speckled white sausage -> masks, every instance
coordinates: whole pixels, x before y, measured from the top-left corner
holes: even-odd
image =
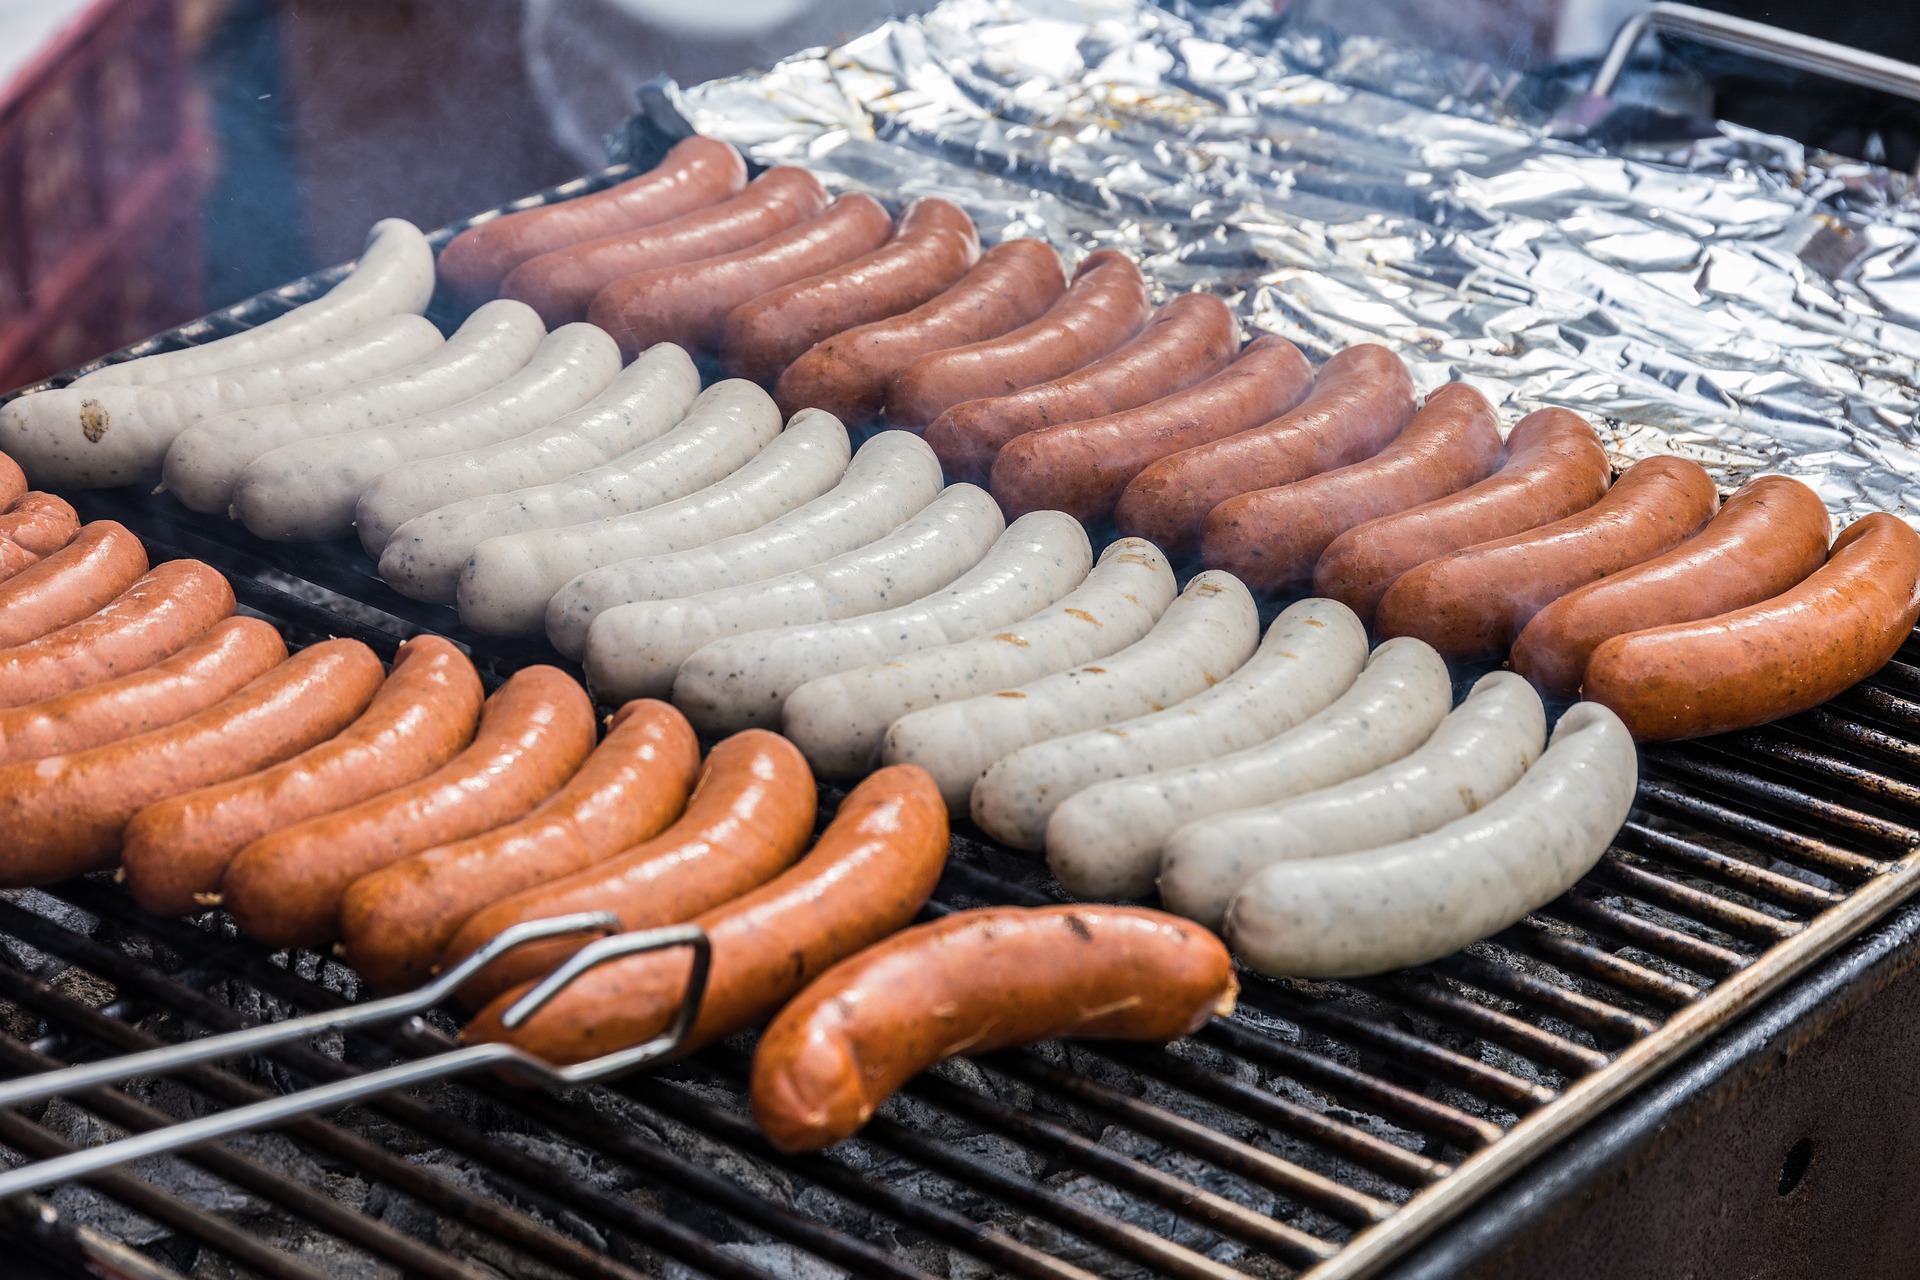
[[[634,697],[667,697],[681,663],[697,649],[722,637],[768,627],[780,627],[856,616],[916,600],[948,584],[979,562],[1006,526],[997,501],[975,485],[955,485],[885,537],[811,567],[763,581],[678,599],[625,605],[603,612],[590,628],[582,663],[594,694],[614,705]]]
[[[1090,541],[1077,520],[1061,511],[1029,512],[1009,526],[981,561],[942,590],[895,608],[835,621],[751,632],[718,640],[699,649],[683,662],[673,685],[672,701],[701,733],[716,737],[753,727],[776,728],[787,696],[809,680],[924,649],[956,643],[1029,616],[1064,597],[1086,578],[1093,562]]]
[[[324,395],[208,418],[185,429],[168,448],[162,471],[163,487],[193,511],[227,513],[236,481],[248,465],[264,453],[295,441],[385,425],[447,408],[481,392],[516,373],[527,363],[547,333],[533,309],[516,301],[498,300],[478,308],[448,339],[424,359],[383,376],[369,378]]]
[[[781,433],[781,416],[770,395],[751,383],[731,379],[713,385],[695,399],[681,423],[659,438],[594,467],[543,485],[460,500],[409,520],[394,531],[381,555],[380,568],[385,581],[406,596],[437,603],[453,603],[467,560],[482,542],[509,535],[597,522],[665,504],[722,481],[746,464]],[[537,614],[518,633],[537,634]]]
[[[256,327],[212,342],[107,366],[74,382],[91,390],[110,386],[145,385],[288,357],[326,340],[341,337],[389,315],[424,312],[433,293],[436,261],[423,233],[402,219],[385,219],[373,224],[362,254],[345,277],[322,296]]]
[[[403,314],[384,317],[353,333],[319,342],[293,355],[151,385],[58,389],[22,397],[0,409],[0,447],[17,461],[35,485],[95,489],[158,477],[169,446],[190,426],[205,419],[256,406],[274,405],[329,392],[409,366],[444,344],[438,329],[421,315]]]
[[[731,475],[674,501],[613,518],[490,538],[476,545],[458,580],[460,614],[469,627],[489,634],[540,635],[551,596],[574,577],[602,565],[705,545],[761,526],[829,492],[847,471],[852,453],[848,434],[837,418],[820,410],[802,410],[767,446]]]
[[[1305,722],[1261,744],[1208,761],[1162,772],[1112,780],[1086,788],[1059,805],[1048,822],[1045,844],[1049,866],[1068,891],[1087,899],[1137,898],[1152,891],[1167,838],[1188,822],[1218,813],[1265,804],[1344,781],[1401,758],[1425,742],[1451,708],[1452,689],[1445,663],[1429,645],[1411,638],[1395,638],[1379,646],[1347,692]]]
[[[606,387],[623,365],[616,342],[598,327],[579,322],[553,330],[521,371],[478,395],[442,411],[390,425],[285,445],[260,457],[243,472],[234,489],[233,512],[258,537],[284,541],[319,540],[349,533],[358,497],[377,476],[409,460],[437,456],[515,436],[580,407]]]
[[[1330,599],[1308,599],[1292,605],[1273,622],[1255,655],[1229,677],[1170,708],[1100,728],[1036,743],[993,763],[972,790],[971,811],[974,822],[995,838],[1018,849],[1041,849],[1049,816],[1066,798],[1096,783],[1205,761],[1266,741],[1329,705],[1354,682],[1369,656],[1366,629],[1348,607]]]
[[[548,639],[563,654],[578,659],[584,651],[591,622],[607,609],[642,601],[674,599],[764,580],[814,565],[879,539],[933,501],[942,490],[942,469],[932,449],[913,433],[891,430],[874,436],[855,453],[843,477],[830,491],[758,528],[700,546],[605,565],[570,580],[549,600],[545,616]]]
[[[1281,802],[1205,818],[1179,828],[1167,841],[1157,884],[1163,906],[1218,931],[1233,895],[1257,872],[1277,862],[1332,856],[1376,847],[1427,833],[1481,808],[1511,787],[1541,754],[1547,736],[1544,708],[1529,682],[1510,671],[1485,675],[1420,748],[1398,761],[1335,786],[1312,791]]]
[[[1144,638],[1098,662],[1046,676],[1026,684],[910,713],[890,725],[881,755],[886,765],[917,764],[929,770],[952,811],[966,813],[975,783],[997,761],[1028,745],[1129,719],[1175,705],[1223,679],[1247,661],[1259,639],[1258,610],[1245,586],[1231,574],[1210,570],[1196,576]]]
[[[414,517],[466,498],[511,492],[560,479],[628,453],[661,436],[683,419],[700,389],[700,377],[690,357],[677,345],[662,342],[641,355],[585,406],[526,433],[492,444],[406,463],[379,476],[359,497],[354,522],[364,548],[377,559],[398,527]]]
[[[1374,974],[1438,959],[1504,928],[1564,893],[1597,862],[1629,814],[1637,787],[1637,755],[1629,732],[1612,710],[1583,701],[1562,715],[1547,749],[1517,783],[1483,808],[1429,833],[1367,851],[1273,865],[1253,876],[1234,898],[1226,913],[1226,939],[1242,960],[1263,973],[1314,978],[1336,978]]]

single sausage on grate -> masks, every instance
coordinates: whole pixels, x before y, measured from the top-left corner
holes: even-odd
[[[0,584],[0,646],[21,645],[78,622],[99,611],[139,580],[149,569],[148,557],[140,540],[117,521],[103,520],[88,523],[67,546],[27,567]]]

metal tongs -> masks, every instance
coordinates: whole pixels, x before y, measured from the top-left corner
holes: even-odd
[[[680,1010],[668,1030],[648,1042],[563,1068],[513,1045],[495,1042],[467,1046],[0,1172],[0,1199],[80,1178],[148,1156],[179,1150],[243,1131],[272,1126],[394,1090],[492,1068],[508,1068],[548,1086],[576,1085],[625,1074],[679,1051],[698,1017],[707,982],[711,949],[705,931],[691,924],[619,934],[619,919],[607,912],[584,912],[524,923],[507,929],[432,982],[409,993],[132,1054],[0,1082],[0,1106],[11,1107],[299,1041],[322,1032],[372,1026],[414,1016],[449,998],[467,980],[506,953],[529,943],[584,933],[612,933],[580,950],[505,1011],[500,1022],[508,1031],[520,1026],[583,973],[618,958],[677,947],[691,948],[692,964]]]

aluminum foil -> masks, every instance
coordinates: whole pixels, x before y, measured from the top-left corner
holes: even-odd
[[[682,90],[680,106],[700,131],[732,140],[763,163],[804,162],[837,187],[895,199],[944,194],[973,211],[985,239],[1039,235],[1073,257],[1109,245],[1135,252],[1160,295],[1204,287],[1231,300],[1250,327],[1288,336],[1318,359],[1354,342],[1381,341],[1405,355],[1423,389],[1464,378],[1507,409],[1507,425],[1532,408],[1559,404],[1590,416],[1620,463],[1663,451],[1696,458],[1729,488],[1760,472],[1788,473],[1813,485],[1843,520],[1886,509],[1920,524],[1920,199],[1908,178],[1727,124],[1705,139],[1611,152],[1567,135],[1551,114],[1552,88],[1458,59],[1274,19],[1264,0],[1224,9],[1163,8],[1130,0],[950,0],[925,15],[889,23],[835,48],[804,51],[766,70]]]

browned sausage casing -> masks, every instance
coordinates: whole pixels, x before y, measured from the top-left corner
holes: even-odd
[[[1396,439],[1374,457],[1278,488],[1257,491],[1226,500],[1209,514],[1203,526],[1202,559],[1205,566],[1231,571],[1255,591],[1278,592],[1310,582],[1316,562],[1334,538],[1359,523],[1442,497],[1484,479],[1498,466],[1503,448],[1496,412],[1480,393],[1465,383],[1453,383],[1436,390]]]
[[[501,296],[528,303],[550,328],[584,318],[597,292],[624,276],[743,250],[821,213],[830,198],[813,174],[791,165],[768,170],[736,196],[661,223],[579,243],[531,258],[511,270],[500,287]]]
[[[89,617],[134,585],[149,569],[147,554],[138,538],[117,522],[105,520],[90,522],[70,544],[0,584],[0,649],[21,645]]]
[[[0,766],[0,829],[8,833],[0,858],[0,883],[12,887],[46,883],[113,865],[125,823],[141,808],[163,798],[264,767],[335,734],[356,716],[378,687],[382,667],[373,652],[354,640],[332,640],[309,647],[212,707],[169,726],[87,751]]]
[[[1223,370],[1240,348],[1236,321],[1229,306],[1211,294],[1187,293],[1165,304],[1141,333],[1112,354],[1058,379],[1003,396],[966,401],[945,411],[928,427],[924,437],[940,459],[948,482],[987,483],[994,458],[1013,438],[1052,426],[1096,418],[1145,405],[1185,389]]]
[[[25,493],[28,487],[24,473],[17,463],[8,455],[0,452],[0,510],[4,510]]]
[[[575,772],[594,744],[592,705],[580,684],[554,667],[538,666],[521,669],[488,699],[471,745],[446,765],[417,782],[383,793],[352,807],[280,829],[247,845],[234,857],[221,881],[222,903],[245,932],[273,946],[315,946],[335,937],[340,899],[353,880],[424,849],[473,835],[519,818],[560,787]]]
[[[40,491],[29,491],[16,499],[0,513],[0,541],[12,544],[36,558],[45,557],[68,545],[79,532],[80,524],[74,507],[56,495]]]
[[[1003,907],[959,912],[901,933],[840,962],[809,986],[773,1020],[755,1051],[750,1092],[755,1119],[770,1142],[786,1153],[819,1150],[860,1130],[881,1103],[919,1072],[957,1053],[984,1053],[1064,1037],[1166,1042],[1195,1032],[1212,1017],[1230,1014],[1238,988],[1231,958],[1220,940],[1198,924],[1163,912],[1130,907],[1078,904],[1044,908]]]
[[[729,143],[696,135],[674,145],[656,168],[602,191],[567,201],[504,215],[472,227],[456,236],[441,253],[436,267],[440,278],[453,292],[472,301],[492,297],[511,269],[534,256],[585,241],[666,221],[716,202],[742,189],[747,177],[744,161]]]
[[[175,796],[141,810],[125,828],[121,860],[129,891],[143,907],[158,914],[188,914],[213,904],[227,866],[241,849],[271,832],[339,810],[424,777],[454,757],[472,738],[482,699],[480,678],[465,653],[443,638],[423,634],[400,645],[391,672],[360,716],[338,735],[272,767]]]
[[[1383,347],[1367,343],[1338,352],[1321,369],[1306,397],[1290,412],[1262,426],[1175,453],[1146,468],[1128,485],[1115,514],[1121,533],[1145,537],[1176,554],[1196,549],[1206,515],[1223,501],[1241,493],[1280,486],[1372,456],[1403,429],[1413,414],[1413,385],[1403,360]]]
[[[1577,692],[1593,650],[1611,636],[1720,615],[1781,595],[1821,567],[1826,559],[1831,519],[1821,499],[1808,486],[1784,476],[1767,476],[1751,481],[1731,496],[1703,531],[1669,552],[1578,589],[1547,605],[1527,624],[1512,648],[1511,667],[1547,692],[1569,696]]]
[[[1596,503],[1607,489],[1612,470],[1597,436],[1584,419],[1564,409],[1545,409],[1524,417],[1508,436],[1505,464],[1492,476],[1460,492],[1355,526],[1335,539],[1322,554],[1314,572],[1313,594],[1339,600],[1371,626],[1380,600],[1392,583],[1413,567],[1453,551],[1510,536],[1572,515]]]
[[[810,854],[779,877],[746,895],[695,918],[711,942],[711,969],[689,1047],[701,1047],[767,1017],[819,972],[907,924],[930,895],[944,866],[949,840],[945,805],[930,775],[911,765],[885,768],[869,776],[847,796]],[[642,1042],[665,1030],[680,1003],[692,961],[683,949],[616,960],[579,977],[514,1032],[504,1031],[498,1019],[524,991],[506,992],[475,1017],[462,1036],[469,1042],[510,1041],[554,1063],[578,1062]]]
[[[886,393],[885,415],[892,424],[923,428],[946,410],[965,401],[1006,394],[1065,375],[1115,351],[1143,328],[1152,311],[1144,280],[1132,258],[1118,250],[1098,250],[1083,260],[1067,290],[1046,313],[1018,329],[961,347],[925,355],[903,369]]]
[[[1708,474],[1695,463],[1670,455],[1656,455],[1632,465],[1597,504],[1573,516],[1527,532],[1451,553],[1405,573],[1383,596],[1375,621],[1382,637],[1410,635],[1423,639],[1451,661],[1483,657],[1504,651],[1537,612],[1570,591],[1657,556],[1695,535],[1712,518],[1719,499]]]
[[[1812,708],[1877,671],[1901,648],[1920,616],[1920,537],[1899,517],[1875,512],[1845,529],[1836,540],[1827,563],[1793,588],[1769,600],[1718,616],[1614,636],[1598,645],[1586,667],[1582,696],[1614,709],[1639,741],[1673,740],[1742,729]]]

